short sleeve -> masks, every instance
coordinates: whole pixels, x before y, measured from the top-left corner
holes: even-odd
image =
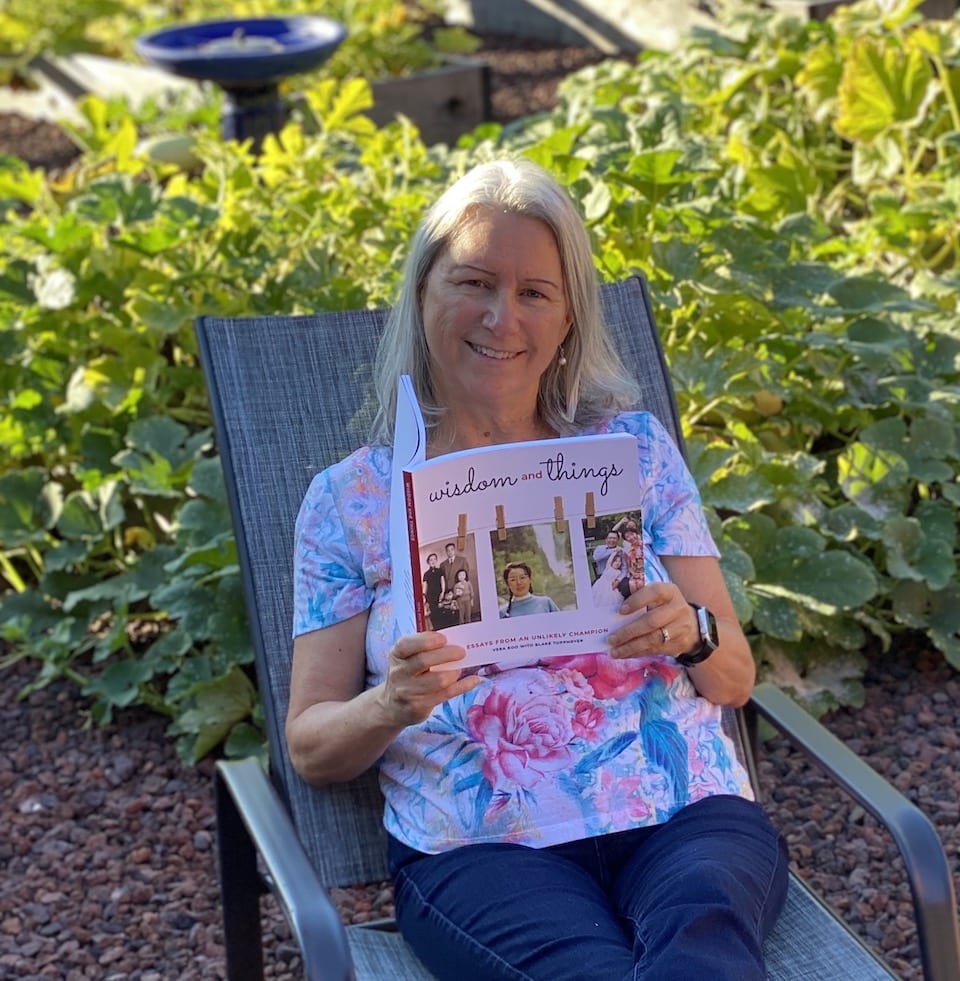
[[[370,608],[374,599],[376,583],[390,570],[383,569],[383,544],[388,512],[389,467],[378,467],[369,451],[359,451],[344,461],[318,474],[310,484],[296,519],[294,545],[294,613],[293,632],[295,636],[343,621]]]
[[[642,492],[641,506],[644,524],[653,550],[657,555],[719,556],[719,552],[708,528],[699,491],[679,449],[668,432],[654,415],[645,413],[624,413],[616,419],[610,430],[631,432],[637,438]]]

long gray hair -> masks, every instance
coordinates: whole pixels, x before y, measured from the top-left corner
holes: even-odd
[[[563,188],[546,171],[530,161],[503,159],[477,165],[453,184],[434,202],[413,237],[398,300],[388,317],[378,350],[375,383],[379,406],[373,436],[375,442],[392,443],[399,376],[409,374],[428,427],[435,425],[446,409],[435,400],[420,300],[428,274],[452,237],[478,208],[489,208],[538,219],[551,229],[558,249],[566,297],[573,322],[563,342],[565,365],[555,358],[540,378],[538,410],[543,421],[561,435],[570,435],[637,403],[640,391],[623,366],[602,320],[591,244],[580,214]]]

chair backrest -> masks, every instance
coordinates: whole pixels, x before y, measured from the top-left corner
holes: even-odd
[[[322,880],[328,886],[383,879],[386,875],[382,801],[372,773],[350,783],[317,790],[306,785],[291,767],[283,737],[292,650],[292,563],[294,519],[311,477],[366,442],[375,409],[371,388],[371,370],[386,311],[329,312],[297,317],[199,318],[196,327],[235,530],[261,694],[266,715],[273,780],[287,804],[298,833]],[[636,276],[602,287],[603,312],[623,358],[642,386],[641,407],[656,415],[682,447],[682,437],[671,383],[651,311],[645,283]]]

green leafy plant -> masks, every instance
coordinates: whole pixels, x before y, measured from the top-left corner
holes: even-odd
[[[694,466],[724,548],[724,566],[742,621],[756,631],[758,655],[775,678],[801,692],[819,709],[859,697],[860,653],[868,634],[885,642],[905,628],[921,629],[960,668],[960,588],[957,575],[958,431],[958,178],[960,23],[920,21],[910,1],[892,5],[861,4],[842,8],[824,24],[739,8],[723,31],[699,32],[675,55],[646,54],[636,70],[607,64],[574,77],[564,89],[566,126],[530,147],[545,164],[568,173],[593,218],[601,267],[612,276],[639,267],[654,282]]]
[[[609,279],[640,269],[650,280],[682,411],[690,459],[722,549],[725,576],[764,673],[791,687],[816,710],[860,699],[865,642],[919,629],[960,668],[960,585],[957,572],[959,338],[957,333],[960,23],[920,21],[909,2],[845,7],[826,23],[803,23],[757,8],[732,10],[718,30],[695,33],[679,51],[590,68],[567,80],[558,111],[509,129],[485,125],[454,148],[425,148],[408,122],[377,129],[364,114],[372,97],[366,81],[313,80],[303,93],[310,126],[292,122],[258,154],[220,141],[210,117],[198,117],[194,170],[152,162],[137,152],[138,139],[163,113],[135,118],[125,107],[87,100],[86,153],[70,172],[51,180],[11,158],[0,158],[0,204],[8,226],[0,244],[0,571],[0,634],[12,657],[36,659],[36,686],[66,676],[89,692],[98,719],[136,702],[166,713],[185,757],[194,759],[223,742],[228,752],[247,753],[256,742],[258,717],[235,553],[191,326],[197,313],[249,314],[389,304],[411,233],[428,202],[470,163],[501,153],[524,153],[550,167],[581,201],[595,239],[597,268]],[[856,99],[876,107],[869,128]]]
[[[39,659],[37,685],[68,675],[94,698],[94,716],[106,721],[116,709],[140,701],[172,716],[184,756],[195,759],[229,734],[227,747],[248,745],[238,734],[254,715],[255,699],[244,669],[251,660],[233,538],[211,437],[203,380],[196,362],[192,320],[200,311],[262,312],[387,302],[382,271],[395,264],[413,219],[393,210],[398,199],[422,205],[421,193],[404,189],[418,172],[440,171],[407,125],[382,133],[358,112],[371,104],[366,82],[327,82],[306,93],[319,133],[308,139],[292,125],[256,159],[243,147],[221,144],[211,132],[197,138],[204,170],[194,175],[152,163],[136,154],[137,133],[131,117],[91,99],[85,104],[94,135],[84,162],[55,184],[46,182],[17,159],[0,159],[0,198],[11,222],[0,256],[0,313],[4,402],[0,415],[5,460],[0,479],[0,566],[8,590],[0,608],[0,633],[14,653]]]

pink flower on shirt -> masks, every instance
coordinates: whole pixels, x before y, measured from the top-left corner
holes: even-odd
[[[581,738],[590,739],[596,738],[598,732],[606,717],[604,710],[593,702],[586,699],[579,699],[575,702],[572,723],[575,734]]]
[[[530,683],[512,690],[492,692],[483,703],[471,706],[467,714],[467,724],[472,736],[484,746],[483,774],[494,788],[532,787],[549,773],[570,768],[575,759],[568,745],[576,734],[568,712],[548,681],[538,682],[531,678]]]
[[[606,815],[615,821],[615,828],[631,827],[636,823],[646,823],[652,812],[645,798],[645,789],[641,776],[624,776],[616,777],[607,770],[600,776],[600,785],[595,799],[598,812]]]
[[[594,654],[576,655],[568,658],[544,660],[545,664],[552,666],[554,662],[562,662],[564,667],[572,671],[579,671],[597,699],[621,699],[658,677],[669,684],[673,676],[660,660],[655,658],[617,660],[599,652]]]

